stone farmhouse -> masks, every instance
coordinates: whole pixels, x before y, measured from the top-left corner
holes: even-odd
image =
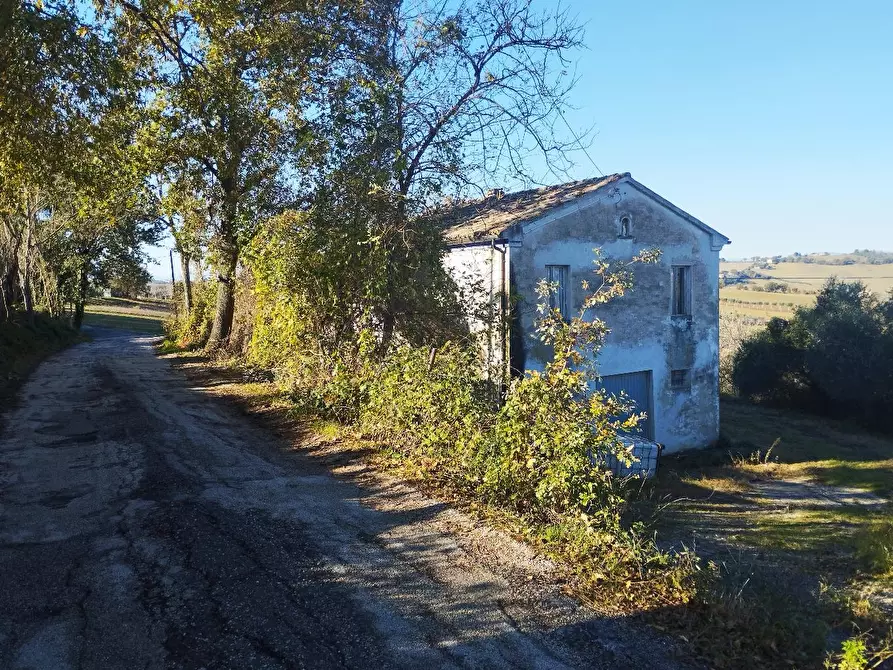
[[[628,172],[576,182],[507,194],[493,190],[483,199],[462,203],[448,210],[442,221],[448,250],[444,263],[461,288],[471,286],[484,293],[493,318],[477,318],[469,327],[480,337],[487,368],[501,376],[543,368],[552,352],[533,337],[537,298],[534,288],[542,278],[559,284],[553,303],[567,316],[579,311],[583,299],[582,280],[593,279],[593,248],[600,248],[607,258],[628,259],[644,249],[657,247],[662,253],[658,264],[634,266],[634,288],[620,299],[598,308],[597,315],[612,329],[597,362],[602,386],[612,392],[625,391],[648,417],[642,424],[644,436],[664,445],[667,452],[707,446],[719,435],[719,255],[728,238],[633,179]]]

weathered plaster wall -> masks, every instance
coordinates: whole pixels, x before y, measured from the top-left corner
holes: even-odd
[[[600,247],[607,257],[627,259],[645,248],[657,247],[663,252],[659,264],[636,266],[634,288],[622,298],[599,308],[595,314],[609,325],[611,332],[599,359],[599,373],[605,375],[652,370],[655,438],[671,451],[708,445],[719,436],[718,345],[718,286],[719,256],[718,239],[628,184],[621,181],[613,193],[596,192],[541,219],[512,229],[505,236],[521,244],[512,250],[511,271],[514,292],[521,298],[520,321],[524,334],[523,363],[526,369],[541,369],[552,353],[532,337],[536,301],[535,284],[544,277],[546,264],[570,265],[569,305],[574,312],[579,310],[583,296],[581,280],[593,278],[593,248]],[[674,264],[691,266],[692,320],[671,316],[671,269]],[[671,389],[670,370],[689,369],[690,390]],[[629,239],[620,238],[620,219],[625,215],[632,219]],[[512,359],[515,365],[517,351],[513,350]]]

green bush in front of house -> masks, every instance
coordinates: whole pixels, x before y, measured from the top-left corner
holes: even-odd
[[[596,266],[597,288],[592,290],[580,313],[567,321],[557,310],[548,308],[548,295],[556,288],[543,281],[540,287],[541,307],[536,329],[540,340],[556,352],[543,371],[529,371],[508,387],[502,407],[498,407],[496,389],[482,379],[478,355],[468,346],[451,342],[434,349],[398,346],[378,365],[366,361],[361,372],[363,395],[358,427],[366,435],[396,448],[406,459],[422,465],[433,476],[449,476],[462,488],[472,490],[476,496],[538,522],[551,522],[569,516],[591,521],[594,526],[616,523],[623,508],[623,498],[604,463],[610,457],[628,458],[617,433],[634,429],[640,417],[634,414],[622,419],[631,409],[630,401],[591,389],[596,377],[595,360],[608,331],[601,320],[583,318],[587,311],[622,294],[631,283],[630,264],[655,260],[658,254],[651,252],[617,268],[599,259]]]
[[[453,342],[448,342],[439,348],[427,349],[405,345],[397,347],[380,366],[371,369],[366,387],[366,398],[360,413],[359,428],[366,436],[386,443],[425,468],[433,476],[450,476],[465,485],[475,478],[469,475],[469,464],[491,424],[497,406],[495,388],[481,378],[476,353],[469,348]]]
[[[543,371],[530,371],[510,384],[500,408],[493,385],[482,380],[477,354],[466,345],[450,342],[434,349],[400,346],[378,363],[369,358],[362,367],[362,398],[357,430],[399,458],[403,470],[415,478],[434,482],[522,521],[529,539],[572,564],[606,608],[651,607],[654,601],[682,603],[694,597],[697,560],[690,554],[660,551],[644,524],[629,519],[627,482],[614,477],[605,464],[609,457],[628,459],[628,451],[618,438],[619,431],[635,429],[640,417],[631,413],[630,401],[592,390],[597,356],[608,330],[602,321],[584,317],[589,309],[622,295],[632,282],[631,263],[655,261],[657,252],[649,252],[618,268],[597,258],[594,284],[580,314],[566,320],[548,305],[548,294],[556,288],[544,282],[539,288],[542,300],[537,326],[539,339],[557,353]]]
[[[691,586],[673,566],[678,559],[660,551],[641,524],[629,523],[626,486],[604,466],[609,457],[627,459],[627,451],[618,438],[618,430],[634,430],[637,420],[627,399],[592,391],[597,356],[608,330],[601,320],[588,318],[587,311],[622,295],[632,284],[632,264],[657,260],[658,252],[648,252],[626,264],[615,265],[597,257],[587,300],[579,314],[566,321],[559,312],[548,308],[548,296],[557,287],[541,284],[538,338],[557,353],[542,372],[530,372],[510,383],[500,404],[500,386],[483,378],[479,354],[468,338],[433,340],[434,346],[417,346],[406,340],[383,351],[381,339],[373,328],[346,328],[363,302],[359,283],[354,298],[343,297],[343,320],[335,322],[331,314],[320,315],[316,290],[304,277],[308,264],[328,262],[312,250],[302,221],[283,220],[256,244],[251,264],[254,275],[254,329],[247,350],[248,362],[272,370],[276,380],[301,411],[337,420],[392,455],[412,477],[434,481],[479,502],[523,519],[538,542],[558,553],[569,552],[603,566],[600,578],[606,603],[621,589],[621,598],[641,599],[663,580],[667,597],[686,599]]]

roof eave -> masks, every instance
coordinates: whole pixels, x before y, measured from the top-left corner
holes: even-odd
[[[447,249],[451,249],[482,246],[501,245],[507,245],[511,241],[500,236],[487,236],[481,238],[470,240],[445,240],[445,245]]]

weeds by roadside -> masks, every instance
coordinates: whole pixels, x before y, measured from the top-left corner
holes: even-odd
[[[597,465],[608,454],[626,457],[617,432],[635,428],[626,400],[590,391],[592,367],[606,332],[602,323],[579,316],[566,321],[543,300],[538,333],[557,352],[551,364],[514,382],[500,407],[494,403],[494,389],[481,378],[473,349],[453,340],[432,348],[401,344],[382,355],[378,338],[368,329],[346,344],[343,355],[295,345],[312,341],[294,312],[278,308],[257,313],[263,320],[262,338],[249,344],[247,362],[270,374],[296,416],[323,429],[328,440],[338,434],[378,455],[375,461],[503,526],[567,568],[575,595],[606,613],[640,616],[681,640],[713,667],[819,667],[828,648],[840,646],[828,634],[850,620],[812,585],[754,562],[751,556],[699,557],[692,547],[666,545],[655,533],[655,520],[641,500],[651,489],[632,486]],[[772,468],[786,441],[741,451],[739,467],[731,463],[727,450],[720,455],[730,470],[739,473],[734,486],[747,489],[745,467]],[[595,302],[622,295],[632,278],[597,260]],[[172,324],[183,329],[167,347],[187,345],[202,333],[201,318]],[[877,633],[859,633],[869,652],[876,649]],[[542,294],[545,299],[552,288],[544,284]]]
[[[600,611],[615,615],[638,616],[680,642],[713,668],[819,668],[827,656],[830,668],[840,661],[843,641],[858,638],[865,646],[866,658],[880,658],[885,646],[883,613],[873,607],[868,598],[846,588],[832,587],[744,551],[726,551],[721,555],[703,554],[697,544],[681,551],[667,550],[656,530],[663,532],[649,506],[639,509],[639,501],[655,496],[654,488],[628,481],[622,494],[627,501],[622,520],[624,528],[635,527],[636,534],[613,539],[567,517],[541,522],[474,495],[466,480],[452,478],[442,460],[432,453],[423,454],[363,432],[355,425],[328,418],[294,403],[293,399],[251,366],[233,367],[235,362],[217,359],[214,364],[220,373],[239,380],[239,391],[248,394],[258,413],[265,417],[276,406],[316,443],[340,444],[345,453],[363,453],[364,462],[392,473],[527,542],[568,570],[568,587],[576,597]],[[725,463],[729,463],[728,452],[721,453]]]
[[[78,340],[79,334],[63,320],[51,318],[37,311],[31,324],[24,315],[16,315],[14,319],[0,323],[0,399],[5,399],[11,396],[32,370],[45,358]]]
[[[877,520],[856,534],[855,539],[856,553],[864,568],[878,578],[893,581],[893,520],[888,515],[887,518]]]

